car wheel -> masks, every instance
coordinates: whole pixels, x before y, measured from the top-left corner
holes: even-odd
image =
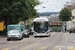
[[[25,36],[28,38],[29,38],[29,35]]]
[[[7,39],[7,41],[10,41],[12,39]]]
[[[72,33],[70,30],[69,33]]]
[[[23,39],[23,35],[22,38],[20,39]]]
[[[18,39],[21,40],[23,38]]]

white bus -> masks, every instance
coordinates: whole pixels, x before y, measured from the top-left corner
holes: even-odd
[[[46,17],[38,17],[40,18],[35,18],[33,21],[33,25],[34,33],[34,37],[39,36],[50,36],[50,32],[49,21]]]

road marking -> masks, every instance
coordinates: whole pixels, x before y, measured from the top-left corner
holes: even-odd
[[[18,41],[21,42],[25,40],[30,39],[28,38]]]
[[[66,33],[64,33],[66,38],[67,38]]]
[[[49,38],[45,38],[44,40],[45,40]]]
[[[0,42],[0,43],[4,43],[2,42]]]
[[[39,50],[46,49],[48,47],[41,47],[39,48],[37,49]]]
[[[16,46],[12,48],[17,48],[19,46]]]
[[[14,41],[11,41],[7,43],[12,43]]]
[[[54,47],[53,50],[60,50],[62,48],[60,47]]]
[[[67,40],[68,40],[65,32],[64,34],[67,42]]]
[[[4,50],[9,50],[11,48],[4,48],[6,49],[1,49]]]
[[[75,50],[75,47],[69,47],[68,50]]]
[[[24,48],[22,48],[22,50],[27,49],[40,43],[42,42],[39,42],[37,43]]]
[[[37,39],[34,39],[30,41],[35,41]]]

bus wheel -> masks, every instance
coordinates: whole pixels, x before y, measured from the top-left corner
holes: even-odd
[[[50,34],[49,36],[51,36]]]
[[[36,38],[36,36],[33,37]]]

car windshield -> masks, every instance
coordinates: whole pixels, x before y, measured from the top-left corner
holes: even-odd
[[[9,26],[8,30],[20,30],[20,26]]]
[[[9,31],[9,33],[19,33],[19,31],[18,30],[14,31],[16,30],[12,31]]]

